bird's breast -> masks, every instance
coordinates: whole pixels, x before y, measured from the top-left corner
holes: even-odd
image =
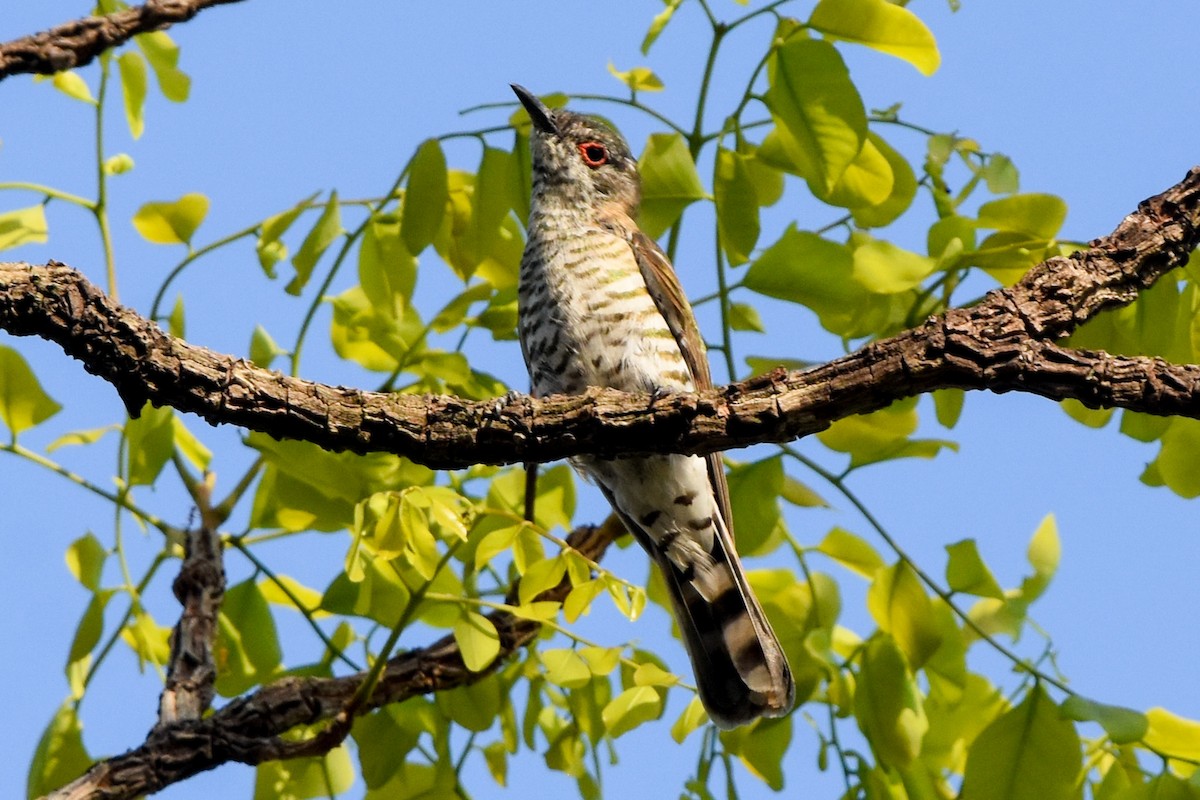
[[[589,386],[602,386],[634,392],[691,390],[692,382],[675,339],[649,293],[633,252],[626,239],[567,215],[531,215],[530,235],[522,261],[519,288],[519,333],[535,395],[581,393]]]

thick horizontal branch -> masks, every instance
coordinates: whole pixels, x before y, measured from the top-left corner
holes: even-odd
[[[241,1],[237,0],[152,0],[145,4],[102,16],[90,16],[67,23],[43,32],[0,44],[0,80],[14,74],[30,73],[49,74],[86,65],[103,52],[124,43],[136,35],[163,29],[171,25],[189,20],[204,8]]]
[[[1140,290],[1183,263],[1200,241],[1200,169],[1194,169],[1176,186],[1142,204],[1111,233],[1082,252],[1045,261],[1012,288],[991,291],[976,307],[950,310],[915,328],[808,371],[774,373],[705,393],[652,398],[596,388],[581,396],[537,399],[516,395],[495,401],[473,402],[454,397],[383,394],[330,386],[290,377],[175,339],[148,320],[111,300],[79,273],[63,265],[0,264],[0,327],[16,335],[35,335],[57,343],[89,371],[112,383],[133,414],[148,401],[197,414],[212,423],[234,424],[282,438],[303,439],[333,450],[393,452],[434,468],[457,468],[480,463],[546,462],[583,453],[610,456],[665,452],[705,453],[765,442],[785,442],[823,429],[837,419],[882,408],[897,399],[943,388],[1015,390],[1158,413],[1200,417],[1200,398],[1192,369],[1153,360],[1115,359],[1099,352],[1065,357],[1063,349],[1046,347],[1104,309],[1132,302]]]
[[[205,718],[156,727],[141,746],[101,762],[77,780],[48,796],[56,800],[121,800],[146,795],[228,762],[255,764],[284,757],[295,751],[294,742],[277,738],[295,727],[331,720],[353,700],[366,673],[339,678],[288,678],[268,685],[252,694],[234,701]],[[492,612],[488,616],[500,636],[500,650],[490,669],[473,673],[465,667],[453,636],[447,636],[426,647],[409,651],[390,660],[369,700],[355,709],[359,714],[418,695],[447,690],[479,681],[537,635],[540,624],[505,612]],[[592,561],[599,561],[610,543],[624,530],[614,516],[601,525],[578,528],[568,538],[568,544]],[[563,601],[571,588],[568,579],[538,596],[537,600]]]

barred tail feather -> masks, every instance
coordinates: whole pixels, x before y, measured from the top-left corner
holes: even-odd
[[[794,702],[794,682],[781,646],[751,590],[737,556],[722,522],[718,522],[718,535],[713,537],[712,560],[702,566],[694,564],[681,571],[635,522],[621,514],[627,527],[651,555],[662,572],[682,638],[692,663],[700,697],[712,721],[723,730],[746,724],[761,716],[776,717],[788,714]]]

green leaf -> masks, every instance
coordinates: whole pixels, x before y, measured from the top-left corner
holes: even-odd
[[[140,612],[135,614],[133,622],[125,626],[121,631],[122,639],[138,657],[139,669],[144,669],[146,662],[158,668],[166,665],[170,656],[169,640],[171,632],[169,628],[157,624],[151,615]]]
[[[363,292],[372,305],[381,313],[398,320],[402,319],[406,313],[415,287],[417,270],[417,260],[409,251],[402,235],[401,223],[393,214],[372,216],[364,231],[358,257],[358,277]]]
[[[798,231],[793,224],[788,226],[783,235],[751,264],[743,280],[746,287],[760,294],[801,304],[810,308],[820,317],[822,325],[831,330],[837,330],[849,324],[858,312],[867,293],[853,277],[853,257],[849,248],[806,231]]]
[[[884,158],[891,171],[891,190],[884,199],[873,204],[850,207],[855,223],[861,228],[883,227],[892,223],[910,207],[916,194],[918,184],[912,167],[905,158],[881,137],[869,131],[867,143],[875,148]]]
[[[884,240],[870,239],[853,250],[853,278],[871,292],[882,294],[894,294],[906,291],[920,285],[925,278],[932,273],[935,264],[933,260],[904,249]]]
[[[1179,716],[1163,708],[1156,707],[1148,710],[1145,715],[1149,723],[1149,728],[1143,740],[1145,745],[1159,752],[1169,754],[1183,759],[1200,760],[1200,722]]]
[[[453,626],[453,634],[467,669],[473,672],[478,672],[487,668],[494,661],[500,650],[499,636],[494,625],[484,616],[476,612],[465,609]]]
[[[188,98],[190,90],[190,77],[178,68],[179,48],[167,33],[160,31],[156,31],[135,36],[135,41],[145,56],[155,74],[161,92],[166,99],[175,102],[183,102]]]
[[[658,238],[678,219],[688,205],[707,196],[684,138],[679,133],[651,135],[638,163],[642,184],[642,200],[639,219],[640,229],[653,238]]]
[[[983,174],[989,191],[995,194],[1011,194],[1017,192],[1019,188],[1019,173],[1010,158],[1002,154],[994,153],[988,159],[983,169]]]
[[[638,686],[627,689],[606,705],[602,713],[602,718],[609,736],[614,739],[644,723],[658,718],[663,712],[663,700],[657,690],[649,686]]]
[[[765,99],[776,125],[778,143],[796,172],[829,193],[862,149],[867,133],[866,115],[862,101],[842,59],[833,45],[824,41],[798,38],[787,42],[776,49],[769,62],[769,85]]]
[[[266,599],[257,583],[251,578],[226,590],[218,620],[218,630],[213,652],[218,671],[216,689],[222,696],[231,697],[239,695],[256,685],[264,683],[271,679],[279,669],[282,656],[273,617]]]
[[[945,546],[949,556],[946,568],[946,577],[949,588],[956,592],[963,592],[982,597],[990,597],[1003,600],[1005,596],[1002,589],[989,569],[983,561],[978,552],[975,540],[967,539]]]
[[[1058,709],[1040,686],[1035,684],[1023,702],[994,721],[978,736],[968,755],[961,795],[962,800],[1070,800],[1077,796],[1077,783],[1081,769],[1081,744],[1073,724],[1061,716]]]
[[[132,137],[138,140],[144,131],[144,121],[143,112],[145,99],[147,92],[147,77],[145,61],[140,53],[133,51],[127,51],[117,58],[124,102],[125,115]]]
[[[761,719],[751,727],[745,727],[731,731],[723,731],[720,736],[722,744],[732,753],[736,754],[749,771],[777,792],[782,790],[784,783],[782,760],[791,742],[792,734],[792,721],[790,717],[782,719]]]
[[[72,70],[65,70],[54,74],[52,81],[54,87],[68,96],[94,106],[97,102],[85,80],[76,72]]]
[[[672,726],[670,733],[677,744],[681,744],[690,734],[708,721],[708,715],[698,695],[693,697],[684,711]]]
[[[174,411],[168,407],[156,408],[147,403],[138,418],[125,423],[127,471],[129,486],[152,485],[171,456],[175,445]]]
[[[502,741],[495,741],[484,747],[483,752],[486,764],[493,779],[500,787],[507,787],[507,751],[505,745]]]
[[[566,563],[563,555],[538,561],[529,566],[524,572],[518,588],[518,596],[521,604],[525,604],[534,600],[539,594],[557,585],[566,576]]]
[[[1034,570],[1034,575],[1024,580],[1021,589],[1022,596],[1027,602],[1031,602],[1043,593],[1056,571],[1061,558],[1061,545],[1057,531],[1056,521],[1053,514],[1048,514],[1041,522],[1031,538],[1027,552],[1027,558]]]
[[[855,715],[862,731],[869,741],[881,764],[894,768],[906,768],[920,754],[922,739],[930,727],[919,689],[897,642],[885,634],[878,634],[869,640],[863,652],[861,669],[854,700]]]
[[[906,8],[881,0],[820,0],[807,23],[814,28],[834,38],[868,46],[907,61],[928,77],[940,66],[940,55],[933,35],[921,20]]]
[[[735,266],[745,263],[756,244],[760,233],[759,205],[754,181],[747,163],[750,159],[735,151],[720,148],[714,163],[713,192],[716,210],[718,228],[721,244],[731,265]]]
[[[343,233],[340,217],[340,209],[337,199],[337,192],[333,191],[314,227],[310,230],[292,261],[296,273],[285,289],[288,294],[299,295],[311,276],[317,261],[334,240]]]
[[[611,60],[608,64],[608,71],[632,91],[662,91],[664,87],[662,81],[653,71],[646,67],[638,66],[626,71],[618,71]]]
[[[267,761],[257,765],[253,800],[306,800],[310,798],[321,798],[334,797],[349,791],[355,780],[355,771],[348,747],[343,744],[320,756],[278,761]]]
[[[950,429],[956,425],[961,415],[965,397],[965,392],[960,389],[943,389],[932,393],[935,409],[936,420],[944,427]]]
[[[1052,239],[1058,232],[1066,218],[1067,210],[1066,203],[1056,195],[1031,193],[1010,196],[985,203],[979,209],[977,219],[980,227],[1025,234],[1044,240]]]
[[[915,402],[910,399],[897,402],[885,409],[867,414],[839,420],[818,435],[818,439],[832,450],[851,454],[851,468],[857,468],[870,464],[909,457],[932,458],[943,448],[957,449],[957,445],[951,441],[933,439],[921,440],[908,438],[916,429],[918,418]]]
[[[43,205],[39,204],[31,207],[0,213],[0,250],[10,249],[25,244],[46,242],[48,237],[48,228]]]
[[[877,571],[868,592],[867,601],[868,609],[881,630],[889,634],[900,647],[913,669],[919,669],[941,645],[941,634],[933,620],[931,602],[915,572],[905,562],[898,562],[891,567]]]
[[[79,583],[92,592],[98,591],[103,567],[109,553],[93,534],[89,533],[77,539],[68,547],[65,557],[68,568]]]
[[[82,739],[82,725],[78,718],[73,702],[68,700],[60,706],[40,737],[29,768],[26,791],[27,797],[34,798],[47,795],[82,775],[91,766],[93,759],[87,752]]]
[[[1184,498],[1200,497],[1200,420],[1177,417],[1170,420],[1170,425],[1162,435],[1159,453],[1151,465],[1162,482],[1174,492]]]
[[[546,670],[546,679],[553,684],[566,688],[579,688],[591,681],[593,673],[588,665],[575,649],[547,649],[538,654]]]
[[[746,331],[765,332],[762,320],[756,308],[750,304],[734,302],[730,304],[730,310],[729,317],[730,325],[733,330]]]
[[[261,324],[255,326],[251,339],[249,350],[250,359],[256,365],[263,368],[269,368],[276,357],[288,354],[286,350],[280,347]]]
[[[789,475],[785,474],[784,481],[780,494],[783,499],[795,506],[806,508],[828,508],[829,504],[812,488]]]
[[[70,432],[59,437],[46,447],[47,452],[53,452],[61,447],[77,445],[81,446],[93,444],[108,433],[121,430],[121,426],[116,424],[88,430]]]
[[[485,146],[477,172],[472,200],[472,241],[471,248],[478,262],[483,261],[492,250],[501,230],[501,226],[511,209],[509,188],[515,172],[511,152]]]
[[[885,565],[883,559],[870,544],[860,537],[839,527],[834,527],[814,549],[832,558],[853,571],[868,579],[873,579],[877,571]]]
[[[1076,721],[1094,721],[1100,723],[1114,744],[1129,744],[1142,740],[1147,734],[1150,723],[1146,715],[1131,709],[1097,702],[1078,695],[1069,695],[1062,705],[1063,716]]]
[[[212,452],[194,435],[188,429],[182,420],[177,415],[173,421],[175,446],[180,454],[195,467],[203,472],[207,472],[212,458]]]
[[[133,225],[144,238],[152,243],[165,244],[189,244],[195,232],[203,221],[209,211],[209,200],[205,195],[198,193],[190,193],[184,195],[175,201],[164,201],[152,202],[142,205],[133,218]]]
[[[778,497],[783,487],[782,456],[773,456],[757,462],[736,465],[727,473],[734,528],[737,532],[737,549],[744,555],[761,554],[769,551],[779,544],[780,539],[775,530],[783,524]]]
[[[289,209],[264,220],[259,227],[256,251],[261,267],[269,278],[275,279],[274,264],[286,257],[287,247],[279,240],[302,213],[310,207],[317,194],[313,194]]]
[[[816,197],[832,205],[848,208],[869,207],[881,204],[891,196],[895,179],[890,161],[869,135],[860,150],[830,189],[818,182],[809,181],[810,189]]]
[[[664,0],[665,8],[654,17],[640,47],[641,53],[646,55],[678,8],[682,4],[682,0]]]
[[[62,407],[45,392],[25,360],[17,350],[0,344],[0,419],[11,432],[14,442],[18,435],[55,415]]]
[[[104,610],[111,592],[98,592],[92,596],[76,629],[69,651],[67,661],[67,674],[71,675],[73,665],[86,658],[91,651],[99,642],[103,633],[104,621]],[[82,697],[86,688],[81,680],[77,685],[72,681],[72,697]]]
[[[119,153],[104,160],[102,167],[104,174],[109,175],[119,175],[131,171],[135,165],[132,157],[125,153]]]

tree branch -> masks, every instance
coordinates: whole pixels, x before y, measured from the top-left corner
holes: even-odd
[[[166,683],[160,699],[157,729],[169,727],[185,720],[197,720],[211,706],[217,672],[213,656],[219,611],[225,588],[222,546],[217,531],[218,523],[210,502],[211,484],[202,481],[195,486],[200,513],[200,524],[187,532],[187,552],[172,589],[183,607],[179,622],[172,631],[170,663]]]
[[[0,44],[0,80],[15,74],[30,73],[49,74],[86,65],[104,51],[121,45],[136,35],[163,29],[177,23],[188,21],[204,8],[241,1],[237,0],[151,0],[145,4],[103,16],[89,16],[56,27],[43,32]]]
[[[77,271],[53,261],[44,267],[0,262],[0,327],[16,335],[36,335],[54,342],[116,388],[133,415],[148,401],[197,414],[212,423],[234,424],[282,438],[304,439],[330,450],[388,451],[434,468],[457,468],[484,463],[546,462],[583,453],[607,457],[658,452],[705,453],[765,442],[784,442],[822,430],[837,419],[881,409],[895,400],[942,388],[1032,392],[1057,399],[1073,397],[1092,405],[1113,405],[1151,413],[1200,417],[1200,391],[1193,368],[1153,359],[1117,358],[1104,354],[1067,351],[1052,344],[1104,309],[1127,304],[1162,275],[1183,264],[1200,240],[1200,169],[1196,168],[1178,185],[1141,204],[1114,232],[1079,253],[1042,262],[1011,288],[994,290],[973,308],[953,309],[903,333],[806,372],[776,372],[713,391],[654,398],[595,388],[580,396],[536,399],[518,395],[477,403],[450,396],[397,395],[330,386],[294,378],[172,338],[147,319],[111,300]]]
[[[203,719],[182,720],[172,725],[156,726],[141,746],[93,766],[84,776],[47,796],[55,800],[122,800],[146,795],[228,762],[255,764],[296,754],[296,743],[278,738],[293,727],[332,720],[352,701],[366,673],[337,678],[285,678],[232,702]],[[500,652],[489,668],[478,673],[467,670],[452,634],[428,646],[391,658],[369,700],[354,710],[359,714],[416,696],[476,683],[504,662],[512,653],[528,644],[538,634],[540,623],[503,612],[487,614],[499,634]],[[591,561],[599,561],[610,543],[624,531],[619,521],[612,516],[602,525],[577,528],[568,538],[567,543]],[[538,595],[537,601],[563,601],[572,587],[566,578],[557,586]]]

